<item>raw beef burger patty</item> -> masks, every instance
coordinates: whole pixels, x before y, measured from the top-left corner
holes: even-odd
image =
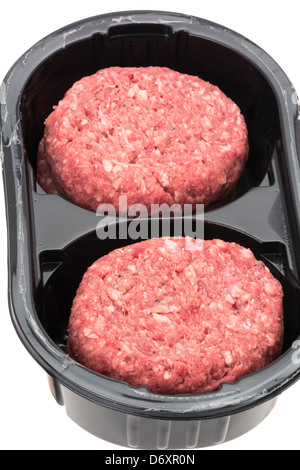
[[[69,323],[68,353],[81,364],[95,371],[135,386],[147,386],[151,392],[162,394],[200,393],[217,390],[223,381],[232,382],[267,365],[280,355],[283,338],[283,324],[282,289],[280,284],[261,261],[257,261],[251,251],[234,243],[230,243],[219,240],[205,241],[183,238],[158,238],[137,243],[111,252],[94,263],[85,273],[74,300]]]
[[[120,196],[127,196],[128,207],[135,203],[143,204],[150,210],[152,204],[209,204],[227,196],[234,188],[245,166],[248,156],[248,135],[245,121],[238,107],[217,87],[194,76],[180,73],[164,67],[152,67],[130,68],[113,67],[99,70],[96,74],[83,78],[75,83],[46,120],[44,134],[39,146],[37,177],[40,184],[47,193],[56,193],[80,206],[95,211],[100,204],[112,204],[118,210]]]

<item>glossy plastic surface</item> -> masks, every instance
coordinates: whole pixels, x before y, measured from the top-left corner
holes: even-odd
[[[27,349],[50,376],[57,402],[65,405],[68,413],[78,424],[105,439],[133,447],[186,447],[207,446],[236,437],[260,422],[271,410],[277,395],[299,378],[300,368],[294,359],[296,341],[300,334],[299,299],[300,257],[299,253],[300,217],[299,199],[300,191],[299,148],[300,127],[299,110],[293,99],[294,90],[285,74],[265,52],[241,36],[221,26],[196,18],[164,12],[121,12],[88,19],[66,27],[39,42],[19,59],[6,76],[1,93],[1,145],[9,237],[9,279],[11,316],[17,332]],[[205,213],[204,238],[221,238],[251,248],[256,256],[265,262],[284,287],[285,339],[281,357],[268,367],[233,384],[224,384],[218,392],[195,396],[159,396],[151,394],[143,387],[135,388],[92,372],[69,359],[65,352],[68,320],[73,297],[84,271],[94,260],[115,248],[139,240],[98,240],[96,229],[101,229],[101,218],[92,212],[79,208],[59,197],[45,194],[35,180],[37,145],[43,133],[43,120],[75,80],[110,65],[131,66],[159,65],[196,75],[217,85],[241,107],[249,129],[250,159],[231,200]],[[108,437],[103,422],[114,422]],[[131,220],[123,220],[118,226],[130,225]]]

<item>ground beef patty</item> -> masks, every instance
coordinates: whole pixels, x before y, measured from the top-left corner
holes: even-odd
[[[46,192],[58,194],[80,206],[95,211],[101,203],[111,204],[118,209],[120,196],[127,196],[128,206],[137,203],[143,204],[150,210],[150,204],[209,204],[227,196],[234,188],[245,166],[248,156],[248,136],[245,121],[238,107],[217,87],[198,78],[162,67],[152,67],[130,68],[113,67],[104,69],[75,83],[46,120],[44,135],[39,146],[37,177],[40,184]]]
[[[228,243],[220,240],[202,241],[186,238],[159,238],[141,242],[111,252],[94,263],[86,272],[75,296],[69,323],[69,334],[67,350],[73,358],[90,369],[135,386],[147,386],[151,392],[162,394],[199,393],[216,390],[223,381],[232,382],[267,365],[280,355],[283,338],[283,324],[282,287],[261,261],[257,261],[251,251],[234,243]]]

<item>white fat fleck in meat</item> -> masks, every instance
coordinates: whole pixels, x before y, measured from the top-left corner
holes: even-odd
[[[230,294],[226,294],[225,296],[225,300],[231,304],[233,305],[235,302],[235,301]]]
[[[221,148],[222,152],[226,152],[231,150],[231,148],[232,148],[230,144],[226,144],[228,145],[220,145],[220,150]]]
[[[147,99],[148,97],[148,95],[147,90],[143,90],[141,88],[138,92],[138,96],[143,99]]]
[[[226,365],[228,366],[232,363],[233,359],[231,351],[225,351],[223,354],[224,360]]]
[[[120,165],[116,164],[114,164],[113,167],[112,172],[115,174],[122,171],[123,169]]]
[[[121,292],[111,287],[110,286],[107,290],[108,294],[111,299],[112,300],[116,301],[119,300],[122,294]]]
[[[264,285],[264,289],[266,293],[270,295],[274,294],[275,290],[274,284],[270,282],[265,282]]]
[[[188,265],[184,270],[184,272],[188,280],[193,284],[197,282],[197,274],[196,274],[194,269],[192,265]]]
[[[111,161],[104,159],[103,159],[102,163],[103,167],[106,172],[111,172],[111,171],[113,167],[112,163],[111,162]]]
[[[222,241],[224,240],[217,239],[215,242],[215,245],[219,246],[218,247],[226,249],[227,245],[226,242]]]
[[[206,116],[204,116],[201,121],[206,128],[210,128],[211,127],[211,123],[210,119]]]
[[[86,327],[83,331],[84,336],[85,336],[92,339],[97,339],[99,336],[92,331],[91,329],[87,328]]]
[[[164,374],[164,379],[167,380],[173,375],[171,373],[168,369]]]
[[[178,250],[178,246],[177,246],[176,242],[173,241],[167,238],[165,240],[165,246],[169,249],[167,250],[176,251]]]
[[[67,116],[66,115],[63,119],[63,126],[68,127],[70,123],[70,122]]]
[[[105,114],[102,110],[100,106],[98,113],[99,120],[101,121],[101,126],[104,128],[109,126],[109,122],[106,115]]]
[[[166,173],[163,173],[160,179],[161,184],[164,186],[164,187],[169,185],[169,181],[168,177]]]
[[[145,98],[145,94],[143,92],[146,90],[141,90],[138,85],[138,84],[135,83],[128,91],[128,93],[127,93],[129,98],[133,98],[135,95],[140,97]]]
[[[158,323],[171,324],[171,320],[165,315],[154,313],[152,315],[153,317]]]
[[[130,272],[135,273],[136,273],[136,268],[134,264],[130,264],[130,266],[129,264],[127,268]]]
[[[162,81],[160,79],[156,79],[156,82],[155,82],[157,86],[159,93],[162,91],[163,87]]]
[[[240,297],[243,293],[244,295],[244,292],[242,288],[236,284],[234,284],[231,289],[231,293],[230,291],[232,297],[235,298]]]
[[[106,307],[108,311],[113,312],[115,311],[115,307],[111,305],[110,305]]]
[[[126,353],[127,354],[131,354],[132,351],[131,350],[126,343],[122,342],[120,344],[122,351]]]
[[[268,342],[270,346],[273,346],[275,344],[275,340],[274,336],[268,335],[267,334],[267,338],[266,336]]]
[[[159,302],[158,301],[153,309],[152,308],[153,313],[168,313],[170,311],[170,307],[167,305],[163,303]]]

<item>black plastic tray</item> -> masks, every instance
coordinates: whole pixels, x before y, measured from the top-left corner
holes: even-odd
[[[120,445],[137,448],[188,448],[209,446],[235,438],[251,429],[265,418],[274,406],[277,396],[300,377],[300,366],[295,355],[300,333],[300,252],[299,248],[300,222],[300,117],[293,87],[283,71],[263,50],[242,36],[219,25],[197,18],[169,12],[129,11],[93,17],[70,25],[50,35],[35,45],[16,62],[5,78],[1,92],[1,151],[5,189],[9,243],[9,304],[13,324],[25,347],[48,374],[52,391],[58,403],[65,406],[69,416],[82,427],[102,438]],[[268,265],[275,276],[281,281],[284,290],[285,334],[282,355],[271,365],[232,384],[224,383],[218,392],[200,395],[161,396],[152,394],[144,387],[135,388],[92,372],[69,358],[65,352],[71,303],[84,271],[94,260],[115,248],[139,240],[98,240],[96,229],[103,219],[92,212],[78,207],[56,195],[47,195],[36,182],[35,173],[38,142],[43,135],[43,121],[74,81],[99,69],[113,65],[128,66],[157,65],[196,75],[217,85],[240,106],[248,124],[250,149],[249,162],[238,184],[233,200],[205,213],[204,238],[218,238],[236,242],[249,248]],[[122,220],[121,224],[129,224],[131,220]]]

